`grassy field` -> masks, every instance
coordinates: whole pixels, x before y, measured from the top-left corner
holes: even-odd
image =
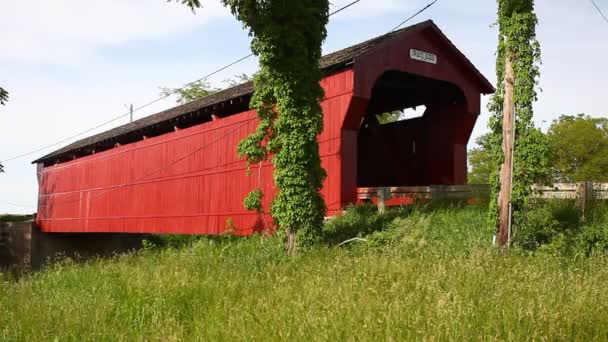
[[[500,252],[491,247],[491,232],[485,227],[486,209],[470,207],[405,211],[381,217],[355,210],[328,227],[323,242],[293,258],[284,258],[279,241],[271,238],[255,237],[243,239],[201,239],[180,247],[154,248],[137,253],[84,263],[62,262],[44,271],[15,280],[6,275],[0,277],[0,340],[36,341],[47,340],[71,341],[96,340],[337,340],[608,340],[608,260],[603,257],[562,257],[549,254],[518,251]],[[363,231],[368,242],[357,241],[337,248],[335,244],[355,231]]]

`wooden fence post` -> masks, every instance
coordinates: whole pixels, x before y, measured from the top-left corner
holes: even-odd
[[[576,198],[576,206],[580,209],[581,213],[581,218],[583,222],[585,221],[587,212],[592,201],[594,197],[594,187],[592,181],[581,182],[577,183]]]
[[[577,183],[576,192],[576,206],[583,211],[585,203],[586,193],[586,189],[585,182],[579,182]]]
[[[385,204],[385,200],[389,198],[390,196],[390,190],[391,189],[382,187],[377,189],[378,207],[378,211],[380,214],[384,214],[386,210]]]

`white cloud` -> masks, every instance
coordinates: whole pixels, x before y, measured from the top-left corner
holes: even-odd
[[[196,15],[190,14],[190,9],[176,1],[169,3],[164,0],[32,0],[28,1],[0,1],[0,32],[3,32],[0,60],[27,63],[70,64],[94,58],[100,48],[119,45],[135,41],[174,37],[178,34],[188,32],[215,19],[232,17],[229,12],[218,0],[204,0],[204,8],[198,10]],[[336,21],[357,18],[378,16],[401,11],[410,11],[420,6],[424,1],[382,0],[364,0],[352,6],[335,17]],[[349,3],[353,0],[336,0],[331,2],[331,12]]]
[[[0,52],[0,59],[25,62],[67,64],[92,56],[97,48],[122,44],[132,41],[168,37],[191,30],[215,18],[231,15],[217,0],[207,0],[204,8],[199,10],[196,15],[185,15],[190,9],[178,3],[168,3],[164,0],[151,1],[147,0],[31,0],[29,1],[3,1],[0,5],[0,30],[3,34]]]

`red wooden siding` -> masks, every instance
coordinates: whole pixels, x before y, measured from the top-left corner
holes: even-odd
[[[274,194],[272,167],[266,162],[260,169],[257,165],[251,166],[252,176],[246,176],[245,163],[236,156],[237,143],[256,128],[257,123],[254,110],[151,138],[71,161],[42,169],[40,174],[39,209],[37,220],[42,230],[48,232],[100,232],[216,234],[232,228],[235,234],[248,234],[265,229],[272,224],[271,219],[245,210],[242,203],[248,192],[258,187],[258,182],[266,194],[264,205],[267,210]],[[323,191],[329,214],[336,214],[342,206],[340,168],[341,128],[352,97],[353,83],[352,69],[322,79],[326,98],[321,104],[324,111],[324,131],[319,137],[322,163],[328,174]],[[232,227],[228,227],[228,220],[232,221]]]

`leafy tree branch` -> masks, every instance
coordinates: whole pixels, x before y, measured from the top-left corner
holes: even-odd
[[[201,80],[190,84],[181,88],[176,88],[160,87],[161,91],[160,96],[167,96],[177,95],[177,104],[183,104],[201,99],[221,90],[223,88],[212,87],[209,81],[205,80]],[[243,73],[227,79],[223,81],[227,88],[236,86],[252,80],[252,78],[248,75]]]
[[[176,103],[183,104],[191,102],[206,97],[219,90],[219,89],[211,87],[210,83],[207,81],[198,81],[187,86],[183,88],[173,88],[161,87],[161,96],[167,96],[176,95],[177,97]]]

